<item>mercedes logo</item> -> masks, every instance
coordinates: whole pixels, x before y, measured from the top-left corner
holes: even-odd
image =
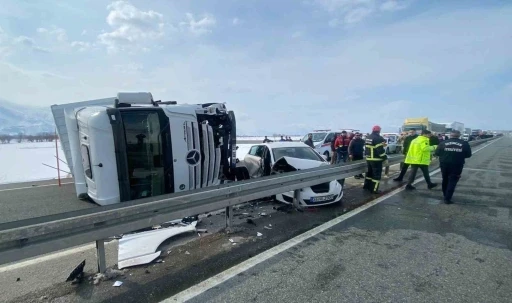
[[[195,150],[191,150],[187,153],[186,158],[187,163],[191,166],[195,166],[199,164],[201,159],[201,155],[199,151],[194,149]]]

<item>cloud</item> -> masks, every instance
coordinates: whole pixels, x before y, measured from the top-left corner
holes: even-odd
[[[364,7],[360,7],[351,10],[346,13],[344,17],[344,22],[347,24],[351,24],[360,22],[364,19],[371,14],[372,14],[373,10],[372,8]]]
[[[326,10],[331,16],[335,16],[329,22],[329,26],[334,27],[342,24],[351,25],[361,22],[379,11],[384,12],[391,12],[404,9],[408,6],[409,1],[387,0],[383,2],[382,0],[313,0],[308,4],[313,4]]]
[[[23,49],[28,49],[33,50],[39,52],[49,53],[50,51],[49,49],[38,46],[35,41],[31,38],[26,36],[19,36],[13,40],[13,44],[16,46],[20,47]]]
[[[144,11],[138,9],[129,3],[124,1],[115,1],[106,7],[110,11],[106,19],[109,26],[114,29],[110,32],[103,33],[98,36],[99,42],[107,47],[108,50],[113,52],[130,48],[132,51],[134,46],[140,45],[149,40],[155,40],[163,37],[165,24],[163,22],[163,15],[152,10]]]
[[[297,31],[292,34],[292,38],[298,38],[302,36],[304,34],[300,31]]]
[[[85,51],[91,48],[91,43],[82,41],[74,41],[70,43],[71,47],[78,49],[81,52]]]
[[[53,25],[50,29],[46,28],[39,28],[38,27],[37,32],[41,34],[45,34],[50,36],[56,38],[58,41],[63,42],[67,41],[67,35],[65,30],[61,28],[54,26]]]
[[[386,1],[380,5],[380,10],[383,11],[388,11],[390,12],[400,10],[407,8],[408,5],[409,4],[404,1],[400,2],[395,0],[390,0]]]
[[[238,25],[242,23],[242,22],[238,17],[234,17],[236,18],[233,18],[232,23],[234,25]]]
[[[181,22],[180,25],[181,27],[186,29],[191,33],[198,36],[212,32],[212,28],[216,25],[216,20],[213,15],[209,14],[203,14],[201,19],[197,20],[192,13],[186,13],[187,22]]]

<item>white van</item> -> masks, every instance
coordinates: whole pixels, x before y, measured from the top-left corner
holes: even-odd
[[[346,131],[348,133],[355,133],[361,131],[354,129],[343,129],[335,131],[329,130],[315,130],[305,135],[301,140],[301,142],[305,142],[308,138],[309,134],[312,134],[313,143],[317,152],[322,155],[326,156],[329,161],[330,159],[331,143],[335,140],[338,134],[341,134],[342,131]]]

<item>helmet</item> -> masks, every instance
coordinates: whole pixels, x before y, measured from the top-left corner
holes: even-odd
[[[377,125],[376,125],[372,128],[372,132],[380,132],[381,131],[381,127]]]

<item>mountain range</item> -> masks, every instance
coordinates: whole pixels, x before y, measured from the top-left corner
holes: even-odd
[[[15,135],[21,133],[28,135],[32,135],[47,132],[55,132],[55,126],[50,107],[37,107],[33,106],[16,104],[0,98],[0,134],[6,134]]]

